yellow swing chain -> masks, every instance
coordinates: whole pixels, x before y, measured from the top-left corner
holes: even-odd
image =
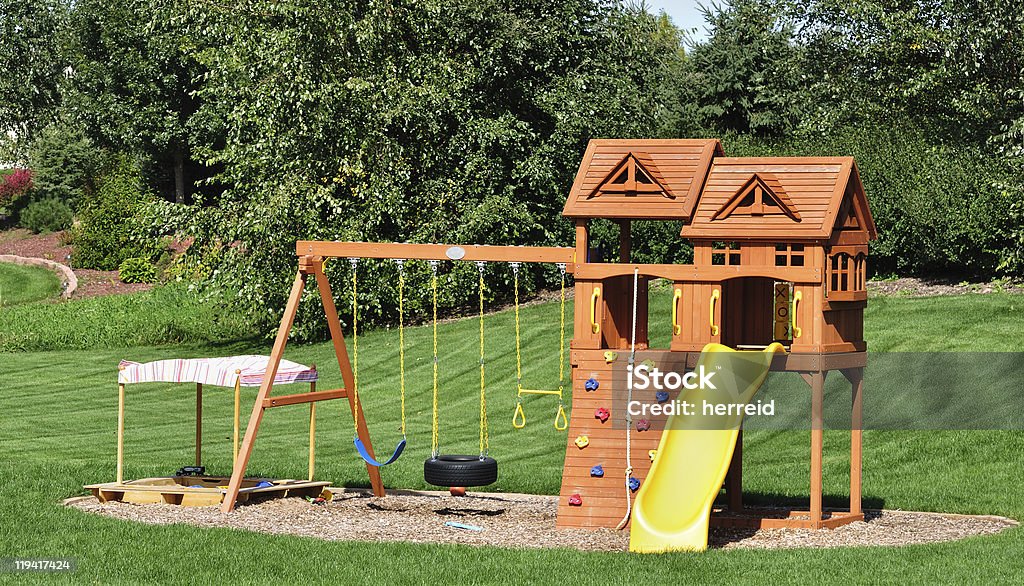
[[[433,313],[432,317],[433,329],[433,373],[432,396],[432,437],[431,450],[432,458],[436,459],[439,454],[438,429],[438,421],[439,417],[438,406],[438,344],[437,321],[437,273],[438,261],[430,259],[429,263],[432,273],[431,285],[432,287],[432,309]]]
[[[352,325],[353,347],[353,358],[352,362],[353,370],[353,423],[355,436],[358,437],[358,418],[360,411],[359,396],[358,353],[358,311],[357,288],[357,274],[358,258],[349,258],[352,271],[351,285],[352,293]]]
[[[514,300],[515,334],[516,374],[517,386],[516,405],[513,417],[512,424],[515,429],[521,429],[525,427],[526,423],[525,413],[522,407],[522,390],[521,353],[520,326],[519,272],[520,263],[512,262],[510,265],[512,269],[514,278]]]
[[[560,331],[559,354],[559,376],[558,397],[559,403],[554,422],[555,429],[559,431],[563,431],[567,429],[568,423],[564,407],[564,401],[563,397],[565,372],[565,319],[566,297],[566,263],[558,263],[560,274]]]
[[[479,446],[481,459],[486,457],[489,449],[489,434],[487,418],[485,387],[485,341],[484,318],[484,262],[476,261],[479,275],[479,358],[480,380],[480,433]]]
[[[406,396],[405,363],[404,328],[404,288],[405,280],[403,259],[395,259],[398,269],[399,321],[400,363],[400,393],[401,415],[401,432],[404,440],[406,437]]]

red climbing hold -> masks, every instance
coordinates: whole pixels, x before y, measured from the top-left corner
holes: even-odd
[[[609,410],[603,407],[596,409],[595,414],[595,418],[599,419],[602,423],[608,420],[610,416]]]
[[[569,498],[567,503],[571,506],[581,506],[583,501],[581,495],[577,493],[573,493]]]

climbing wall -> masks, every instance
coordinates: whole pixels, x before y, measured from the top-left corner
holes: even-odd
[[[627,505],[625,484],[626,446],[625,415],[623,398],[626,392],[625,369],[629,354],[628,349],[607,355],[605,350],[573,350],[571,354],[573,386],[572,406],[557,518],[557,527],[615,527],[625,514]],[[632,476],[643,483],[651,466],[650,451],[656,450],[667,416],[652,417],[634,416],[631,431]],[[660,351],[637,352],[636,363],[651,359],[661,369],[670,368],[685,370],[686,353],[675,353]],[[654,389],[634,392],[634,399],[656,403]],[[648,420],[649,429],[638,432],[637,423],[644,418]],[[608,409],[609,417],[603,423],[598,416],[598,409]],[[592,468],[599,465],[603,468],[603,476],[592,475]],[[668,400],[674,400],[678,392],[670,392]],[[635,497],[635,491],[630,491],[630,498]]]

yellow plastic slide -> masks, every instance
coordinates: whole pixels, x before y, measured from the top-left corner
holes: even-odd
[[[630,552],[651,553],[682,550],[701,551],[707,549],[709,517],[713,502],[720,490],[730,464],[743,415],[737,408],[727,409],[728,405],[745,405],[750,402],[767,377],[773,354],[785,351],[781,344],[773,343],[762,352],[736,351],[720,344],[709,344],[703,349],[696,371],[715,372],[712,382],[716,388],[696,388],[682,391],[678,400],[694,405],[694,414],[689,416],[673,415],[668,420],[649,474],[636,496],[633,508],[630,541]],[[725,407],[704,413],[704,403]]]

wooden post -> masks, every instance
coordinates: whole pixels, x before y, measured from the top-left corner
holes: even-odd
[[[328,279],[324,273],[322,262],[315,262],[312,268],[318,287],[337,360],[342,376],[346,394],[352,414],[356,421],[357,436],[361,439],[367,451],[371,457],[375,457],[370,438],[363,414],[363,405],[355,403],[355,388],[354,375],[342,332],[339,318]],[[378,467],[367,464],[366,466],[374,495],[379,497],[386,496]]]
[[[203,392],[203,387],[202,383],[196,383],[196,423],[195,458],[195,466],[201,466],[202,434],[202,414]]]
[[[123,481],[123,466],[124,444],[124,429],[125,407],[125,385],[119,382],[118,389],[118,405],[117,428],[117,450],[116,473],[116,482],[120,485]]]
[[[582,264],[588,262],[588,230],[586,220],[577,220],[575,226],[575,263]]]
[[[314,477],[315,463],[316,422],[316,407],[317,403],[314,401],[309,404],[310,411],[309,414],[309,444],[308,467],[308,480],[312,481]],[[316,388],[316,382],[310,382],[310,392],[315,392]]]
[[[862,514],[862,436],[863,380],[864,372],[863,368],[857,368],[842,371],[851,383],[852,406],[851,421],[850,482],[850,513],[857,514]]]
[[[234,387],[234,406],[233,429],[233,449],[232,454],[233,468],[237,461],[239,450],[240,418],[240,370],[236,369],[236,379]]]
[[[810,489],[810,513],[812,529],[820,529],[822,525],[822,504],[823,496],[822,477],[823,455],[823,395],[825,375],[822,371],[803,375],[810,385],[812,393],[811,444]]]
[[[742,466],[743,432],[741,428],[738,432],[734,451],[727,476],[727,486],[726,486],[729,510],[733,512],[742,512],[743,508],[742,487]]]
[[[278,369],[306,282],[306,275],[300,270],[295,277],[269,359],[267,369],[260,387],[234,467],[227,491],[222,502],[221,511],[225,513],[230,512],[234,509],[246,468],[251,455],[255,439],[264,411],[264,400],[268,398]]]

